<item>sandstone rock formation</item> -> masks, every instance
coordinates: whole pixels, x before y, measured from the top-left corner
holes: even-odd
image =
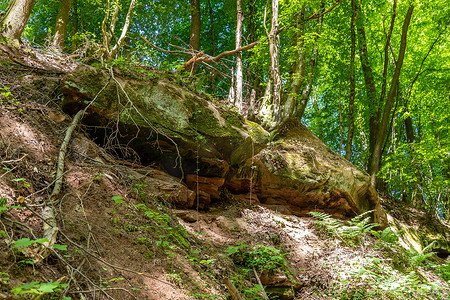
[[[180,188],[180,199],[173,198],[178,207],[194,207],[207,208],[209,204],[221,198],[220,188],[224,187],[241,199],[256,202],[284,213],[303,215],[312,210],[325,211],[343,219],[370,210],[375,209],[375,221],[385,224],[384,214],[380,206],[377,193],[371,188],[369,176],[335,153],[310,132],[305,126],[291,120],[276,134],[271,135],[258,124],[244,120],[231,110],[223,108],[210,99],[195,94],[175,83],[175,79],[148,72],[141,76],[128,72],[117,70],[112,71],[86,66],[81,66],[62,80],[62,90],[64,94],[63,107],[70,114],[88,106],[85,124],[108,127],[107,131],[90,131],[99,141],[106,140],[110,143],[111,133],[122,144],[132,148],[139,154],[143,163],[158,163],[166,172],[185,181],[188,187],[196,197]]]

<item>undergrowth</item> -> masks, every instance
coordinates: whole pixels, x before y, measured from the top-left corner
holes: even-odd
[[[318,229],[327,233],[330,237],[340,239],[346,246],[366,248],[369,244],[375,250],[365,257],[362,263],[354,265],[350,271],[344,270],[339,271],[340,281],[335,281],[332,286],[332,290],[327,294],[335,299],[449,299],[448,287],[440,281],[429,279],[428,274],[432,274],[432,269],[436,270],[436,274],[446,281],[450,280],[450,268],[448,263],[439,265],[433,263],[434,252],[429,251],[433,248],[433,242],[419,252],[415,248],[405,249],[400,245],[399,241],[404,231],[394,231],[389,227],[381,231],[373,230],[380,225],[370,222],[369,211],[348,221],[337,220],[325,213],[315,212],[309,213],[315,218]]]

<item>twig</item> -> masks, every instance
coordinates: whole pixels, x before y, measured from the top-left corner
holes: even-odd
[[[263,284],[262,284],[260,279],[257,273],[255,268],[253,267],[254,274],[257,280],[259,285],[261,286],[264,299],[270,300],[269,299],[269,298],[266,293],[264,289]]]
[[[0,162],[3,163],[1,164],[6,163],[19,162],[20,161],[27,156],[29,155],[27,154],[25,154],[19,159],[4,161]]]

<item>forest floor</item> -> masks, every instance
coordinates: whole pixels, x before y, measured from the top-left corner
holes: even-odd
[[[145,179],[156,168],[149,166],[141,166],[122,161],[94,143],[81,128],[72,136],[65,162],[63,195],[54,204],[49,202],[60,147],[72,118],[59,110],[58,81],[62,71],[28,67],[3,57],[0,63],[1,96],[0,107],[0,198],[0,299],[232,299],[225,282],[230,281],[246,299],[263,299],[266,291],[271,299],[449,299],[449,288],[442,267],[446,261],[435,257],[416,265],[412,261],[418,254],[387,243],[365,232],[355,237],[337,234],[325,226],[319,227],[315,219],[284,215],[269,209],[233,199],[223,190],[223,201],[213,204],[208,211],[174,209],[166,198],[149,196]],[[45,206],[53,206],[58,222],[56,245],[51,247],[50,255],[41,261],[35,258],[45,241],[41,240],[45,226],[43,211]],[[259,285],[260,280],[265,287],[265,292]]]

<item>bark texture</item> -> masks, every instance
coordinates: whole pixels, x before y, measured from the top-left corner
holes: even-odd
[[[242,114],[243,104],[243,71],[242,52],[236,52],[236,87],[235,100],[235,104],[239,109]],[[242,32],[242,28],[244,17],[242,9],[242,0],[237,0],[237,22],[235,38],[236,49],[241,48]]]
[[[72,0],[62,0],[60,6],[57,17],[56,21],[54,37],[53,38],[53,46],[57,48],[62,49],[64,46],[64,42],[66,33],[66,29],[69,16],[70,9],[72,4]]]
[[[9,5],[3,17],[0,22],[0,34],[2,38],[2,42],[9,44],[18,45],[20,42],[20,38],[28,20],[36,0],[12,0]]]

